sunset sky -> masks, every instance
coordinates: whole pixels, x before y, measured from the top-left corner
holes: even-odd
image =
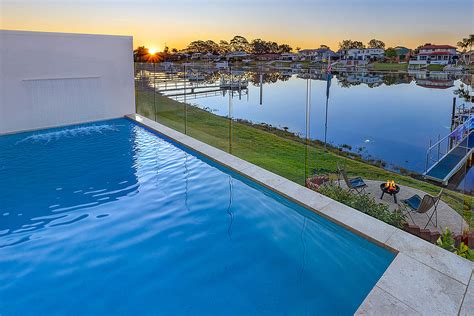
[[[252,1],[204,0],[198,1],[182,0],[0,0],[0,29],[131,35],[134,35],[134,46],[143,45],[156,49],[163,49],[165,44],[171,48],[183,48],[191,41],[197,39],[228,40],[235,35],[241,35],[250,40],[256,38],[288,43],[294,47],[310,48],[325,44],[336,50],[339,42],[344,39],[360,40],[365,43],[373,37],[382,40],[389,46],[401,45],[413,48],[426,42],[455,45],[460,39],[474,32],[474,11],[473,0],[398,0],[394,1],[378,0],[315,0],[311,1],[297,0],[256,0]]]

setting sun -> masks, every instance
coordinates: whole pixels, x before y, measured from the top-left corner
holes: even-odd
[[[150,48],[149,51],[149,53],[153,55],[157,53],[158,51],[158,49],[154,48]]]

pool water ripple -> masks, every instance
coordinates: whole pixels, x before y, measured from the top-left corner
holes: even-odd
[[[67,134],[58,129],[0,137],[0,220],[0,315],[127,314],[141,315],[222,314],[352,314],[394,258],[393,254],[291,202],[168,141],[124,119],[67,127]],[[46,141],[20,141],[27,139],[47,139],[47,135],[66,135]]]

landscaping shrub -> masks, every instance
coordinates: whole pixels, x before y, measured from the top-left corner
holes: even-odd
[[[460,243],[459,247],[456,247],[453,233],[447,228],[446,228],[445,232],[441,235],[437,241],[437,245],[442,248],[458,255],[471,261],[474,261],[474,249],[471,249],[463,242]]]
[[[349,206],[398,228],[402,228],[405,221],[405,219],[402,213],[398,211],[393,212],[389,210],[388,205],[376,202],[375,199],[367,194],[354,194],[334,184],[319,186],[318,192],[335,200]]]

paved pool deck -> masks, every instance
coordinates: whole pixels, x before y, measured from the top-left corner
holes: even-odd
[[[126,117],[212,160],[237,172],[336,223],[396,253],[395,258],[355,313],[359,315],[473,315],[474,307],[474,263],[442,249],[402,230],[396,228],[318,193],[214,147],[137,114],[126,115]]]

